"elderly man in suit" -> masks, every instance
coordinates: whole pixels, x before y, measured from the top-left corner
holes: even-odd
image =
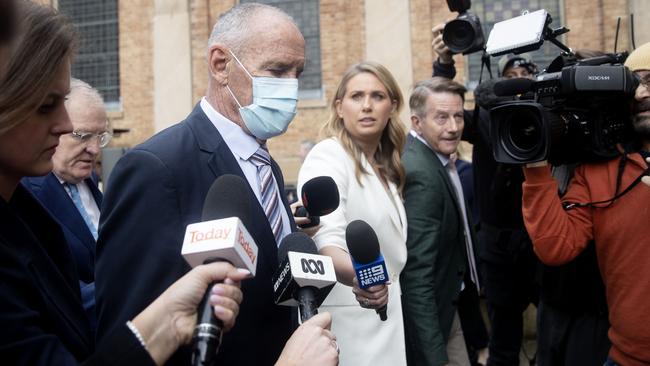
[[[256,197],[251,208],[251,225],[248,229],[259,249],[256,278],[242,282],[242,291],[245,295],[235,328],[224,336],[216,362],[220,365],[269,365],[274,363],[295,326],[292,308],[274,305],[271,278],[278,266],[277,252],[280,241],[296,227],[284,193],[283,177],[278,165],[269,157],[266,140],[284,132],[295,115],[298,91],[298,78],[305,65],[305,41],[294,21],[279,9],[261,4],[247,3],[238,5],[221,15],[209,38],[207,60],[209,79],[207,92],[186,119],[154,136],[128,152],[114,168],[105,196],[98,247],[97,274],[98,337],[100,341],[115,327],[134,316],[166,288],[190,269],[180,253],[186,225],[200,221],[203,203],[210,186],[220,175],[233,174],[246,179],[251,197]],[[176,352],[167,365],[188,365],[191,358],[189,346]]]
[[[416,136],[407,147],[402,157],[406,175],[404,195],[408,224],[407,246],[408,259],[401,276],[402,295],[407,343],[407,353],[409,365],[470,365],[457,312],[457,301],[461,291],[475,291],[478,286],[478,275],[474,259],[474,238],[464,197],[454,160],[464,125],[463,118],[464,87],[456,82],[442,78],[434,78],[416,84],[410,99],[411,119]]]
[[[101,148],[107,145],[112,136],[109,127],[102,97],[97,90],[81,80],[72,79],[70,85],[70,93],[65,105],[73,127],[73,132],[62,136],[53,158],[53,171],[46,176],[24,178],[23,183],[36,197],[59,223],[72,253],[80,280],[82,299],[92,327],[96,325],[94,272],[95,250],[102,195],[97,186],[97,178],[93,173],[94,165]]]

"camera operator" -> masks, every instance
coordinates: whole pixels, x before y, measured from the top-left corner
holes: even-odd
[[[516,165],[498,163],[494,160],[489,137],[490,118],[487,110],[480,107],[478,120],[475,126],[472,111],[465,111],[465,131],[463,139],[473,144],[473,158],[475,202],[479,204],[478,233],[478,255],[481,263],[484,288],[491,326],[488,365],[518,365],[523,335],[523,313],[530,303],[537,304],[539,292],[535,277],[539,263],[532,249],[532,245],[524,227],[521,211],[521,184],[524,179],[520,168]],[[434,39],[432,45],[434,50],[438,55],[438,59],[433,66],[433,75],[453,79],[456,74],[452,55],[442,39],[443,24],[433,27]],[[499,63],[499,75],[507,78],[524,77],[531,78],[536,71],[536,67],[528,55],[503,56]],[[476,95],[479,102],[485,95]],[[483,89],[485,94],[489,94],[488,90]]]
[[[650,232],[646,214],[650,205],[650,190],[641,185],[635,185],[643,173],[647,174],[649,162],[645,161],[650,155],[650,93],[647,85],[650,81],[650,42],[633,51],[624,64],[642,80],[636,90],[635,96],[633,125],[637,142],[620,147],[621,156],[610,160],[579,165],[565,195],[560,199],[557,194],[558,186],[545,162],[528,164],[524,170],[526,180],[523,186],[523,212],[525,223],[534,245],[535,252],[544,263],[551,265],[560,265],[571,261],[587,248],[589,243],[593,240],[602,277],[605,285],[611,325],[609,335],[612,345],[606,365],[650,365],[650,337],[647,327],[650,322],[650,314],[645,310],[650,299],[650,252],[647,245]],[[620,192],[625,192],[614,199]]]

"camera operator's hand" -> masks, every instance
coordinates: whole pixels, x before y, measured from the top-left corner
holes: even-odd
[[[643,177],[642,180],[643,183],[650,187],[650,176],[647,175]],[[650,157],[649,157],[645,159],[648,164],[650,164]]]
[[[432,29],[433,37],[432,47],[434,51],[438,56],[438,61],[442,64],[449,64],[453,63],[453,55],[443,40],[443,31],[446,23],[442,23],[437,25]]]

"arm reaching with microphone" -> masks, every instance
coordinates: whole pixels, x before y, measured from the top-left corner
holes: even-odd
[[[317,366],[321,366],[338,365],[338,345],[336,342],[336,338],[330,330],[332,319],[330,313],[321,313],[314,316],[300,326],[293,334],[285,346],[275,366],[298,366],[307,364]]]
[[[132,322],[141,335],[147,351],[158,366],[163,364],[175,351],[179,346],[190,342],[197,318],[197,308],[209,284],[215,281],[225,281],[214,286],[211,291],[210,303],[214,308],[214,315],[223,322],[225,330],[231,329],[235,322],[243,295],[239,288],[240,281],[250,276],[250,272],[242,269],[236,269],[227,262],[218,262],[196,267],[174,283],[143,311],[134,318]]]

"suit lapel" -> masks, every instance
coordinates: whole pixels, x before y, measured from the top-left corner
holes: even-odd
[[[276,160],[271,159],[271,165],[274,176],[278,185],[279,192],[281,197],[284,208],[287,213],[289,219],[290,227],[291,225],[290,231],[294,233],[296,226],[291,209],[286,196],[284,193],[284,183],[283,176],[281,170],[279,166],[275,161]]]
[[[459,205],[458,196],[446,168],[442,163],[435,152],[419,140],[414,138],[414,147],[419,150],[416,156],[421,156],[424,161],[423,163],[431,165],[444,183],[450,198],[456,210],[460,222],[462,222],[462,216],[461,209]]]
[[[39,196],[42,200],[47,208],[52,212],[55,219],[63,226],[64,226],[80,240],[90,251],[94,253],[95,240],[87,226],[84,220],[63,186],[52,172],[50,173],[44,183],[45,185],[43,192]],[[51,195],[46,193],[51,191]]]
[[[384,208],[383,212],[387,212],[391,222],[399,233],[403,233],[405,228],[405,222],[398,208],[398,204],[392,202],[392,199],[402,199],[396,194],[396,190],[393,183],[389,183],[389,190],[387,191],[369,163],[364,155],[362,155],[362,163],[364,168],[369,174],[367,181],[372,187],[370,187],[376,194],[378,204],[380,201]]]
[[[100,210],[101,212],[101,203],[102,205],[103,196],[102,192],[98,189],[97,182],[95,179],[94,172],[92,178],[87,178],[85,181],[91,192],[95,201],[95,202]]]

